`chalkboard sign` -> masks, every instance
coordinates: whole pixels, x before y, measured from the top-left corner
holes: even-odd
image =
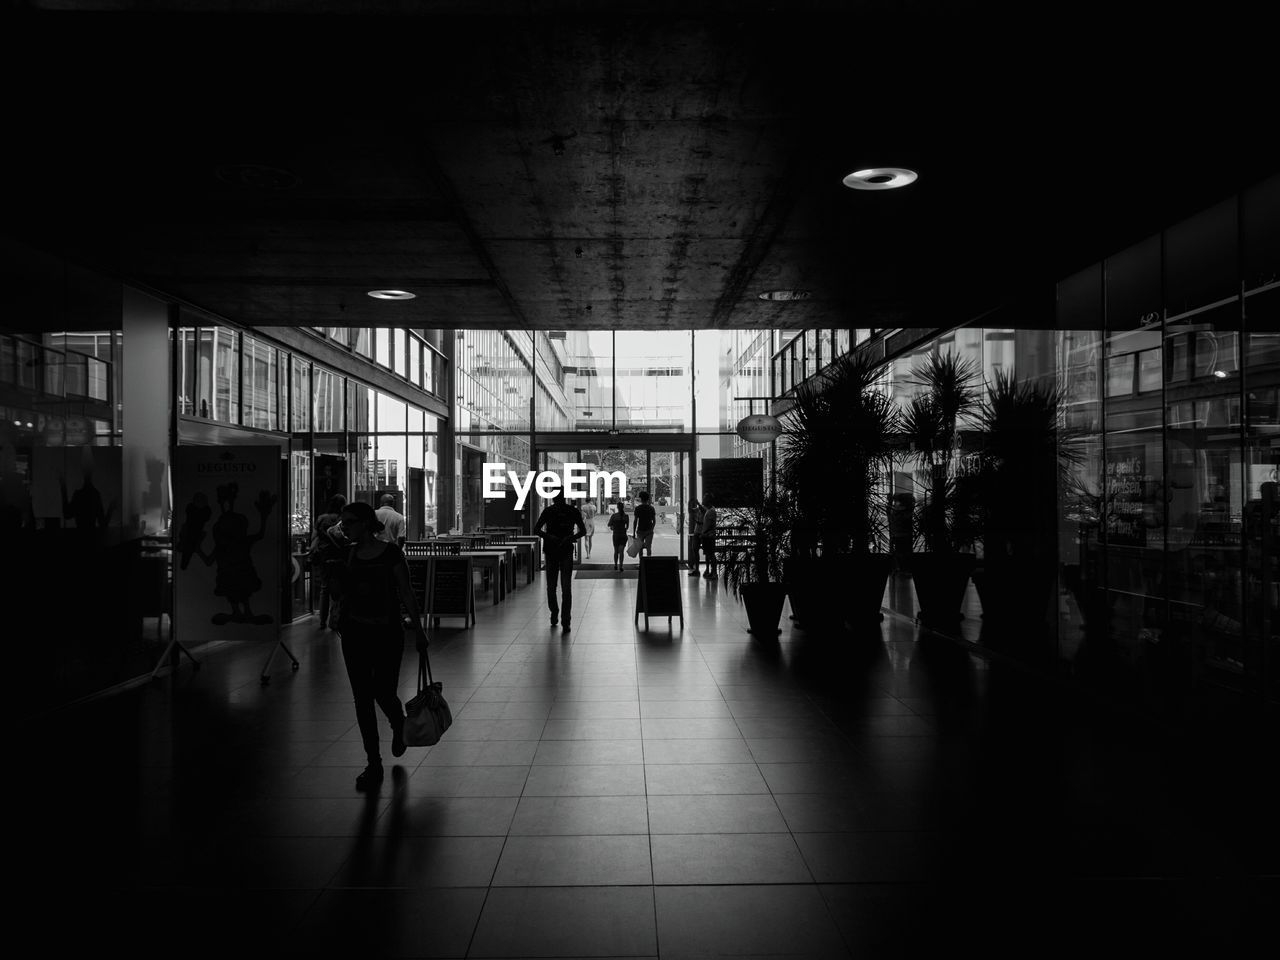
[[[452,556],[437,556],[425,561],[429,565],[430,573],[426,595],[425,614],[436,627],[442,617],[462,617],[465,623],[475,624],[472,559],[468,557]],[[421,560],[411,564],[411,568],[416,563],[425,563]]]
[[[763,502],[763,460],[759,458],[725,458],[721,459],[703,459],[702,464],[702,478],[703,500],[712,499],[715,507],[757,507]]]
[[[680,561],[674,557],[642,557],[639,564],[639,576],[636,599],[635,618],[636,623],[643,612],[645,619],[645,630],[649,628],[649,617],[668,616],[669,626],[672,618],[678,616],[683,629],[683,600],[680,585]]]

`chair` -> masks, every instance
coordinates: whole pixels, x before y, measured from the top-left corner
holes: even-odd
[[[507,545],[509,541],[509,534],[504,532],[502,533],[487,533],[486,538],[489,545]]]

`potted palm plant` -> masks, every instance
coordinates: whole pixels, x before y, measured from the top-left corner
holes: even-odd
[[[743,604],[746,610],[750,632],[759,639],[776,639],[780,631],[779,624],[787,589],[782,582],[784,559],[788,553],[795,512],[785,498],[766,497],[759,506],[726,510],[721,514],[723,529],[745,531],[742,536],[728,537],[718,542],[717,549],[721,581]]]
[[[888,548],[886,483],[897,449],[900,416],[888,396],[877,387],[878,366],[859,353],[840,357],[821,377],[798,387],[780,443],[778,465],[780,482],[795,500],[798,535],[793,537],[793,557],[788,566],[788,584],[794,614],[803,626],[858,625],[881,620],[881,603],[892,563]]]
[[[983,606],[984,627],[1000,628],[1010,625],[1033,632],[1042,627],[1051,604],[1057,569],[1058,490],[1068,488],[1072,467],[1080,458],[1060,421],[1064,390],[1061,386],[1019,381],[1015,375],[997,372],[981,403],[977,418],[984,438],[980,461],[984,548],[981,569],[973,574]]]
[[[919,606],[919,620],[930,626],[950,626],[963,618],[960,611],[968,581],[977,561],[973,548],[979,535],[980,517],[979,502],[980,476],[963,468],[961,424],[975,411],[980,399],[977,366],[950,353],[932,355],[914,370],[914,379],[925,391],[910,401],[902,415],[903,433],[913,452],[917,469],[916,522],[917,539],[924,549],[912,555],[911,572]]]

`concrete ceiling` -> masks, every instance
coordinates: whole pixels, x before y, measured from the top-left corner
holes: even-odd
[[[400,325],[438,327],[687,329],[768,326],[921,326],[960,321],[1069,274],[1280,169],[1272,144],[1275,88],[1269,58],[1249,50],[1260,32],[1219,6],[1220,26],[1153,18],[1127,25],[1108,6],[1037,11],[977,3],[544,2],[145,3],[28,3],[6,16],[8,39],[27,55],[5,62],[6,90],[15,91],[4,230],[56,252],[251,325]],[[906,189],[872,194],[842,187],[845,172],[874,165],[911,166],[921,178]],[[412,302],[373,301],[365,291],[387,286],[416,292]],[[804,290],[808,299],[777,303],[758,298],[768,289]],[[1228,40],[1234,57],[1229,73],[1209,66]]]

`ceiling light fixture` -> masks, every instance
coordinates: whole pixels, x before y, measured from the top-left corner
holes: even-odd
[[[380,289],[368,291],[368,295],[376,299],[387,300],[408,300],[416,298],[416,294],[407,291],[395,289]]]
[[[1225,371],[1219,369],[1213,371],[1213,375],[1218,378],[1226,378],[1229,374]]]
[[[805,290],[798,290],[778,289],[763,292],[757,295],[759,299],[769,301],[792,301],[805,300],[811,297],[811,291]]]
[[[842,182],[847,187],[860,190],[888,190],[906,186],[914,182],[918,176],[916,172],[905,168],[883,167],[881,168],[869,168],[856,171],[844,177]]]

